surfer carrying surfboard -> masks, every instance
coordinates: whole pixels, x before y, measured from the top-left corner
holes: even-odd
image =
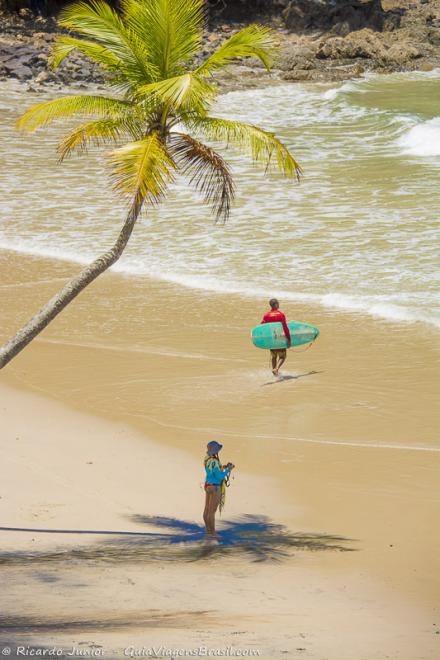
[[[272,298],[269,303],[271,309],[263,317],[261,324],[270,323],[281,322],[287,340],[288,348],[291,346],[291,335],[287,323],[285,314],[279,309],[279,302],[276,298]],[[279,370],[284,363],[287,356],[287,349],[270,349],[271,357],[272,372],[274,376],[279,376]]]

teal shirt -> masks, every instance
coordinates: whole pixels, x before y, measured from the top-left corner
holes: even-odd
[[[220,463],[217,459],[212,458],[207,460],[205,464],[206,479],[206,483],[214,485],[221,485],[222,481],[228,476],[232,469],[229,467],[222,469]]]

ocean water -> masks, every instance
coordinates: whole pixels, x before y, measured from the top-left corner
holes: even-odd
[[[233,152],[228,155],[237,181],[237,197],[232,215],[227,225],[215,225],[206,205],[179,179],[162,206],[143,214],[122,260],[114,267],[129,274],[145,275],[200,289],[263,297],[277,295],[284,301],[303,301],[404,323],[420,322],[440,327],[440,71],[371,77],[336,85],[289,84],[226,94],[219,99],[213,114],[255,123],[281,136],[305,170],[300,184],[255,169],[245,157]],[[14,119],[32,103],[44,100],[9,81],[0,84],[0,247],[87,263],[111,243],[124,219],[125,205],[110,191],[104,152],[94,152],[58,165],[54,153],[61,127],[22,137],[13,128]]]

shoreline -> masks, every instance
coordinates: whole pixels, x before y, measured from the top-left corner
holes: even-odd
[[[268,86],[260,68],[238,66],[219,81],[223,92],[264,85],[265,90],[225,94],[217,111],[278,129],[310,176],[307,191],[261,180],[234,154],[229,162],[237,182],[245,180],[245,198],[236,197],[237,225],[231,232],[206,227],[206,211],[181,180],[163,212],[147,214],[121,260],[86,287],[44,330],[0,372],[0,452],[4,474],[0,487],[0,654],[19,657],[19,645],[38,655],[80,656],[255,655],[265,658],[302,657],[319,660],[437,660],[440,629],[439,435],[440,324],[435,283],[435,163],[438,126],[436,98],[440,69],[440,0],[428,0],[416,6],[408,0],[327,3],[333,25],[329,33],[311,33],[300,1],[285,0],[284,25],[273,16],[284,50],[274,76],[284,87]],[[61,174],[51,152],[57,138],[20,140],[9,128],[24,106],[55,95],[54,85],[71,83],[90,94],[96,71],[75,53],[55,77],[48,70],[48,53],[55,35],[38,32],[26,18],[0,25],[0,80],[7,74],[22,81],[3,83],[2,129],[7,177],[3,179],[5,220],[3,245],[17,244],[18,250],[0,248],[1,346],[94,256],[98,244],[111,244],[123,205],[106,192],[104,161],[91,155],[87,168],[68,164]],[[319,341],[289,350],[279,378],[273,377],[269,352],[254,348],[249,336],[275,294],[288,318],[319,327]],[[223,513],[217,516],[217,539],[207,538],[203,526],[205,445],[212,439],[222,444],[221,461],[235,463]],[[205,57],[243,25],[231,20],[210,30],[201,56]],[[385,71],[419,67],[424,73],[399,73],[379,82],[365,70]],[[313,24],[329,27],[319,0]],[[368,82],[336,84],[364,76]]]
[[[170,546],[159,565],[140,537],[0,531],[9,559],[0,566],[4,583],[1,601],[6,616],[1,638],[36,645],[99,644],[118,658],[123,647],[143,641],[146,630],[151,643],[196,647],[202,642],[217,648],[220,634],[233,646],[262,649],[262,657],[280,657],[304,647],[313,660],[380,660],[391,654],[400,660],[436,657],[440,566],[436,522],[440,501],[435,407],[429,424],[425,415],[435,397],[435,349],[428,337],[407,354],[408,328],[395,326],[392,344],[384,325],[365,317],[361,325],[347,314],[289,306],[288,312],[310,315],[323,331],[320,344],[287,360],[290,380],[273,385],[261,352],[243,343],[243,333],[255,314],[255,303],[238,296],[208,295],[171,285],[109,272],[93,284],[1,373],[5,478],[0,501],[3,527],[156,532],[149,516],[176,517],[181,525],[200,525],[203,446],[214,437],[224,443],[224,459],[238,464],[220,528],[236,530],[258,525],[252,552],[261,546],[261,563],[229,541],[220,557],[186,562],[200,544]],[[26,318],[74,270],[71,263],[1,253],[0,270],[3,281],[4,336]],[[293,556],[264,561],[279,549],[269,521],[294,537]],[[379,433],[383,443],[421,445],[416,429],[428,439],[433,452],[372,447]],[[144,322],[154,311],[156,328],[145,334]],[[323,551],[327,543],[344,546],[352,552]],[[377,344],[370,346],[364,339],[374,330]],[[368,447],[348,446],[350,435]],[[389,365],[383,363],[383,346],[389,351]],[[213,604],[211,578],[218,587]],[[163,313],[158,316],[157,297],[162,301]],[[415,401],[409,398],[415,387],[420,395]],[[173,309],[173,324],[169,322],[167,309]],[[31,584],[32,602],[25,596]],[[189,324],[186,310],[194,310]],[[342,345],[336,340],[344,328]]]
[[[156,279],[146,276],[129,275],[112,270],[98,280],[56,319],[54,323],[12,362],[12,366],[37,345],[40,351],[57,353],[66,349],[85,354],[95,350],[114,353],[114,359],[119,361],[127,351],[133,359],[152,359],[155,365],[162,360],[176,361],[202,369],[215,365],[215,372],[247,364],[252,370],[247,374],[253,379],[261,366],[265,372],[265,354],[246,342],[246,353],[241,355],[237,347],[250,326],[259,320],[255,310],[255,297],[237,292],[214,292]],[[306,351],[302,349],[291,352],[292,358],[286,365],[304,364],[316,358],[322,361],[324,353],[336,336],[339,345],[333,345],[334,359],[338,359],[347,353],[348,341],[356,353],[364,343],[364,336],[376,337],[379,344],[386,341],[391,364],[397,368],[400,357],[398,348],[391,359],[393,347],[388,338],[389,332],[393,342],[410,342],[414,323],[402,323],[379,319],[362,312],[329,308],[309,302],[288,301],[284,304],[292,308],[292,314],[299,319],[306,319],[324,330],[324,335]],[[15,252],[0,250],[0,271],[3,275],[3,290],[5,296],[4,339],[23,323],[76,271],[77,263],[68,260],[47,258]],[[145,313],[147,318],[152,301],[142,301],[143,308],[137,309],[136,300],[123,301],[126,284],[132,287],[136,298],[146,292],[154,299],[163,296],[164,319],[167,306],[173,309],[174,300],[179,300],[176,319],[183,313],[186,305],[191,306],[191,301],[199,297],[201,312],[206,308],[206,314],[212,317],[214,346],[204,334],[204,330],[196,317],[194,333],[184,320],[186,336],[181,337],[181,346],[173,338],[168,342],[167,332],[174,333],[169,326],[162,335],[153,334],[152,341],[137,334],[144,324],[139,312]],[[94,312],[103,325],[104,333],[100,333],[95,323],[89,332],[86,326],[76,328],[70,324],[75,317],[74,308],[78,306],[81,323],[82,314],[89,314],[89,304],[98,305]],[[137,321],[132,331],[122,318],[118,320],[108,316],[106,297],[120,299],[123,310]],[[410,447],[438,450],[434,423],[421,443],[415,441],[424,425],[420,425],[416,434],[404,436],[410,441]],[[236,308],[237,304],[243,307],[245,319],[240,319],[233,313],[226,343],[218,350],[216,332],[223,333],[229,310]],[[438,338],[437,330],[426,324],[419,324],[418,342],[430,351],[431,340]],[[309,436],[311,440],[344,441],[349,445],[360,446],[350,436],[334,437],[329,432],[325,437],[320,433]],[[359,436],[358,440],[368,439],[368,447],[394,435],[382,431],[374,435]],[[15,308],[17,302],[14,290],[23,294],[19,320],[15,320],[14,308],[8,315],[10,303]],[[22,270],[23,263],[30,272],[45,273],[42,279],[29,278],[28,273]],[[409,364],[399,365],[405,378],[403,384],[405,388],[410,386],[407,377]],[[429,360],[433,377],[436,373],[435,357]],[[301,434],[283,435],[279,438],[302,438]],[[421,367],[416,354],[414,361],[415,373]],[[356,334],[362,328],[363,337],[357,337],[349,329],[356,328]],[[8,378],[9,371],[20,372],[13,367],[2,372]],[[388,376],[396,380],[397,390],[399,377],[389,372]],[[323,366],[331,364],[333,358],[326,357]],[[396,448],[403,443],[384,443]],[[342,331],[344,335],[343,343],[337,335]],[[163,321],[160,314],[157,320],[160,327]],[[105,329],[109,321],[115,325]],[[436,357],[436,345],[431,350]],[[433,411],[435,399],[431,393]],[[359,385],[363,388],[367,383],[363,381]]]
[[[321,294],[293,294],[287,291],[258,289],[240,288],[236,283],[226,282],[216,286],[208,282],[196,283],[192,276],[169,277],[127,270],[116,263],[116,268],[112,268],[111,274],[118,276],[162,283],[166,286],[187,289],[191,291],[200,291],[202,295],[232,295],[250,300],[263,299],[274,295],[295,306],[305,305],[307,307],[322,309],[335,313],[347,314],[360,319],[364,317],[381,321],[389,324],[418,325],[436,334],[440,328],[440,320],[434,317],[427,316],[422,318],[405,308],[398,308],[390,302],[388,310],[376,310],[377,304],[372,303],[370,307],[355,300],[350,295],[337,293]],[[3,252],[5,260],[9,253],[42,261],[51,260],[66,264],[71,267],[88,265],[89,259],[75,259],[69,256],[52,255],[24,248],[5,247],[0,245],[0,259]],[[332,302],[332,297],[338,298],[338,302]],[[387,307],[387,302],[382,304]]]
[[[229,459],[256,478],[273,480],[282,499],[275,507],[281,523],[313,532],[318,530],[368,541],[369,551],[360,563],[386,583],[397,581],[420,602],[435,602],[440,590],[435,542],[424,545],[440,503],[436,474],[439,449],[437,441],[438,417],[436,411],[437,349],[428,330],[413,349],[411,328],[363,318],[361,323],[350,315],[289,304],[288,316],[300,315],[322,328],[321,340],[308,351],[290,356],[285,366],[291,380],[273,384],[262,352],[242,342],[255,313],[255,303],[238,296],[207,295],[159,282],[108,273],[98,280],[53,322],[47,330],[2,371],[4,384],[50,398],[74,410],[97,416],[113,424],[124,424],[160,444],[200,459],[200,448],[213,437],[225,442]],[[9,253],[7,261],[0,259],[0,271],[12,287],[4,290],[4,338],[59,286],[57,278],[70,276],[73,265]],[[430,589],[408,570],[408,560],[424,566],[431,576]],[[145,335],[144,321],[154,312],[156,328]],[[186,309],[200,310],[188,325]],[[406,548],[396,558],[390,546]],[[159,315],[155,302],[160,296],[163,312]],[[168,321],[167,309],[173,309],[173,324]],[[209,318],[208,333],[199,321]],[[376,337],[372,346],[365,340],[370,336]],[[119,312],[112,316],[108,302]]]

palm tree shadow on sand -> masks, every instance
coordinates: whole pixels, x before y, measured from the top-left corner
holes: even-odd
[[[132,522],[158,528],[158,532],[102,532],[90,530],[39,530],[48,533],[75,533],[107,535],[113,537],[99,544],[63,549],[58,551],[14,552],[0,552],[0,565],[55,562],[73,560],[116,562],[138,562],[180,561],[187,562],[228,557],[243,557],[255,562],[280,561],[292,556],[295,551],[352,551],[356,549],[348,545],[354,541],[341,536],[298,532],[293,534],[283,525],[275,523],[265,516],[247,514],[233,520],[222,521],[222,525],[215,540],[207,539],[203,525],[174,518],[136,514],[129,517]]]

